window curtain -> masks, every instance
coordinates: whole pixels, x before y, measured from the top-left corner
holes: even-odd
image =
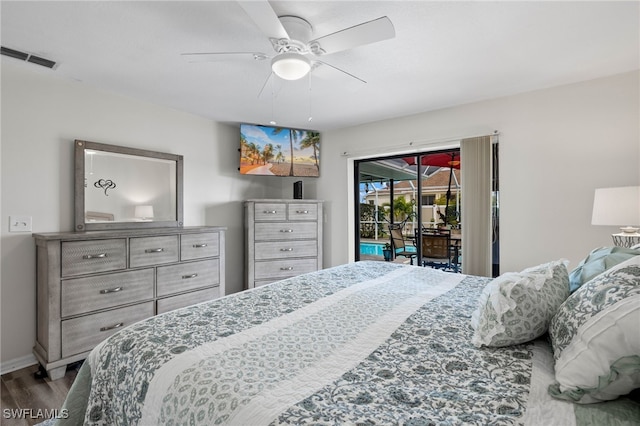
[[[462,234],[463,238],[462,251],[462,273],[490,277],[492,276],[492,237],[491,233],[492,181],[492,135],[462,139],[460,146],[461,158],[461,185],[462,189],[461,210]]]

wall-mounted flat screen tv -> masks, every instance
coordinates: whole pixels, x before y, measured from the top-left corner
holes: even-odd
[[[241,138],[241,145],[240,174],[259,175],[305,177],[319,177],[320,141],[320,133],[316,131],[251,124],[241,124],[240,128]]]

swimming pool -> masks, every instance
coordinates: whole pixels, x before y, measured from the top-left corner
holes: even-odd
[[[360,254],[380,256],[383,256],[383,248],[385,243],[360,242]],[[407,251],[414,251],[417,249],[412,246],[406,246]]]

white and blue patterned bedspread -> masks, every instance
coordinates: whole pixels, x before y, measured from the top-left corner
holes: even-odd
[[[479,294],[489,279],[383,262],[359,262],[312,273],[154,317],[124,329],[96,347],[81,370],[65,404],[71,416],[59,424],[117,425],[312,424],[340,425],[345,424],[465,425],[576,424],[571,403],[552,400],[545,391],[551,379],[552,357],[547,345],[536,343],[496,349],[476,349],[471,343],[470,317]]]

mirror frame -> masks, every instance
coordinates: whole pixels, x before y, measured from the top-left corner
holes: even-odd
[[[75,194],[75,231],[83,231],[152,228],[177,228],[183,226],[183,156],[179,155],[106,144],[79,140],[74,140],[75,174],[74,178]],[[151,158],[168,160],[176,162],[176,220],[166,221],[134,222],[86,222],[85,217],[85,150],[93,150]]]

